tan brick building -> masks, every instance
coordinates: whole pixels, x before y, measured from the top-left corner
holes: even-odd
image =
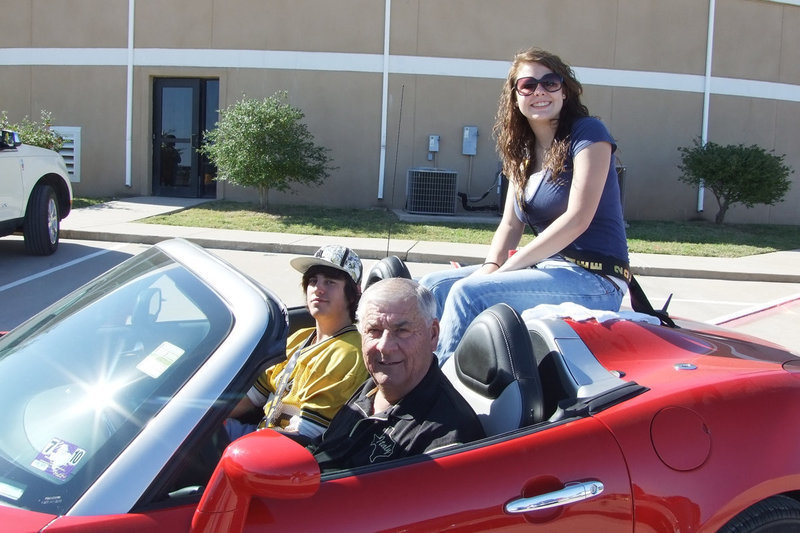
[[[495,184],[498,165],[491,130],[501,85],[514,52],[533,45],[551,50],[573,65],[585,89],[585,104],[606,122],[619,144],[618,154],[625,168],[625,214],[628,219],[688,219],[696,216],[699,201],[709,219],[717,210],[715,199],[677,181],[678,148],[701,136],[718,143],[756,144],[784,155],[796,172],[786,200],[774,207],[732,208],[725,221],[800,224],[800,1],[732,0],[83,0],[0,0],[0,105],[15,121],[47,108],[75,139],[75,192],[79,195],[159,195],[206,196],[238,200],[252,198],[252,192],[213,182],[191,147],[216,119],[216,112],[244,96],[260,98],[287,89],[291,103],[301,108],[318,143],[329,148],[337,169],[323,186],[295,194],[271,194],[271,202],[342,206],[406,206],[406,195],[423,182],[407,184],[407,170],[428,167],[451,171],[453,189],[477,197]],[[438,152],[428,151],[431,135],[439,136]],[[478,136],[463,142],[466,127]]]

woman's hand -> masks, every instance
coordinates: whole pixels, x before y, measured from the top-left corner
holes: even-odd
[[[489,251],[483,264],[474,274],[489,274],[495,272],[503,266],[509,256],[509,250],[515,250],[519,244],[525,228],[524,223],[517,218],[514,208],[516,195],[514,183],[509,181],[509,187],[502,217],[494,233]]]

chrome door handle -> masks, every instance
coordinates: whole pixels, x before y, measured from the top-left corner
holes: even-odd
[[[514,500],[505,505],[506,512],[515,514],[520,513],[524,513],[567,505],[576,502],[596,497],[604,491],[604,486],[602,482],[598,481],[587,481],[567,484],[563,489],[533,497]]]

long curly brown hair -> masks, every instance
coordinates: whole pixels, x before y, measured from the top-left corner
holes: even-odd
[[[534,157],[535,136],[527,120],[518,107],[514,87],[518,72],[524,63],[537,63],[546,67],[563,78],[564,103],[558,119],[554,142],[546,152],[541,167],[551,171],[551,179],[557,180],[564,168],[569,148],[569,136],[572,126],[577,119],[589,115],[588,109],[580,100],[583,90],[571,67],[565,63],[556,55],[538,48],[531,48],[515,54],[500,98],[493,132],[497,141],[497,150],[502,160],[503,174],[516,185],[517,202],[522,205],[524,197],[524,192],[530,173],[529,169],[535,164]]]

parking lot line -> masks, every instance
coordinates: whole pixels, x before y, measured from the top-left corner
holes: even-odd
[[[34,280],[40,278],[44,277],[57,271],[65,269],[80,263],[122,248],[127,244],[122,243],[112,248],[101,250],[46,270],[37,273],[4,285],[0,286],[0,292],[2,292]]]
[[[730,325],[735,321],[740,321],[746,318],[754,318],[761,313],[772,312],[780,312],[784,307],[787,308],[800,301],[800,294],[793,295],[755,306],[750,307],[715,319],[709,320],[708,322],[715,325],[721,325],[725,324]]]

